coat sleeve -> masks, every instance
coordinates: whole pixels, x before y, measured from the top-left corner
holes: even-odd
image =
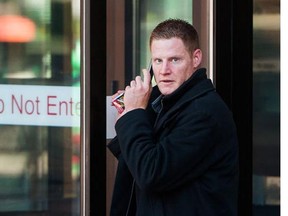
[[[194,112],[189,112],[190,114],[181,113],[172,125],[166,124],[162,132],[161,139],[158,140],[153,138],[153,128],[149,122],[144,110],[139,109],[129,112],[118,120],[115,127],[118,136],[120,148],[124,159],[139,187],[144,190],[160,191],[171,190],[176,188],[196,178],[208,169],[215,159],[213,149],[214,145],[216,124],[209,116],[204,113]]]
[[[114,156],[115,157],[118,159],[121,152],[121,151],[118,140],[117,136],[115,136],[108,144],[107,146],[108,148]]]

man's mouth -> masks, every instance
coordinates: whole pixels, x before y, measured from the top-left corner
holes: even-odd
[[[174,80],[161,80],[160,82],[165,84],[170,83],[174,82],[172,81]]]

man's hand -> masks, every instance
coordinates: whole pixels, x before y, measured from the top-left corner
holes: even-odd
[[[151,82],[151,78],[149,73],[146,69],[142,69],[144,77],[143,82],[140,76],[138,76],[133,80],[131,81],[129,86],[126,86],[125,90],[124,101],[125,107],[124,112],[121,113],[119,117],[123,116],[126,113],[132,110],[140,108],[144,110],[147,106],[148,102],[152,89]]]

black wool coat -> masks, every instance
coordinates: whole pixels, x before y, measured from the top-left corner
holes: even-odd
[[[109,150],[118,158],[118,166],[114,188],[110,215],[117,216],[127,215],[148,216],[237,216],[238,178],[238,151],[236,129],[231,113],[216,91],[210,79],[207,78],[205,69],[199,69],[181,86],[172,94],[162,97],[157,87],[153,88],[150,102],[155,101],[145,109],[137,109],[129,112],[117,121],[115,127],[117,135],[108,145]]]

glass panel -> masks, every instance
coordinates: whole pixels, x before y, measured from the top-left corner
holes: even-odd
[[[254,0],[253,27],[253,117],[253,193],[254,215],[263,215],[263,211],[267,215],[280,215],[279,204],[280,206],[280,0]]]
[[[80,78],[80,0],[0,0],[0,131],[0,214],[9,215],[16,211],[21,215],[59,215],[65,213],[65,215],[80,215],[80,139]]]

